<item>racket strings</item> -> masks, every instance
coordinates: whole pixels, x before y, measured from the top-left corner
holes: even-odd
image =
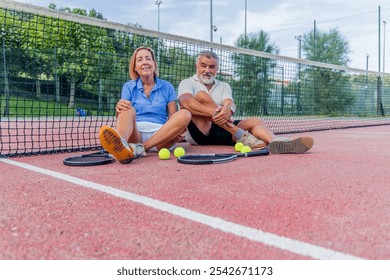
[[[91,162],[98,162],[110,160],[113,159],[109,156],[105,155],[91,155],[93,156],[81,157],[73,159],[74,162],[84,162],[82,163]]]
[[[95,153],[93,154],[89,154],[78,156],[69,157],[65,159],[64,159],[63,163],[66,165],[71,166],[88,166],[101,165],[110,163],[114,161],[114,158],[109,154],[99,153]]]
[[[188,159],[196,161],[197,160],[201,161],[204,160],[212,160],[225,159],[230,158],[230,156],[214,155],[195,155],[187,158]]]

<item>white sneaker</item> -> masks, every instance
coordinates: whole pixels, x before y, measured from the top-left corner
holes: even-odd
[[[263,149],[267,147],[267,143],[257,138],[249,132],[247,131],[245,131],[245,133],[243,137],[239,140],[236,141],[242,143],[246,146],[248,146],[253,149]]]
[[[133,144],[135,143],[130,143],[128,144],[133,151],[134,157],[134,158],[138,158],[144,156],[146,156],[146,153],[143,145],[139,143]]]
[[[271,141],[268,146],[270,153],[275,154],[285,154],[289,153],[296,154],[300,154],[304,153],[312,148],[314,141],[312,137],[308,137],[304,136],[302,137],[294,138],[278,137]]]

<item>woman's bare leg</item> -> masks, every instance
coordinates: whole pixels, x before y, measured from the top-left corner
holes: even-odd
[[[155,146],[159,149],[164,148],[162,147],[168,148],[174,144],[173,139],[185,131],[187,126],[191,119],[191,115],[188,110],[182,109],[177,112],[173,114],[167,122],[152,136],[146,141],[143,144],[146,150],[150,149]]]

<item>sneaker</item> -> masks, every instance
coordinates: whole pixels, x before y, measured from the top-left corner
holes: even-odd
[[[278,137],[271,141],[268,146],[270,153],[275,154],[285,154],[289,153],[296,154],[300,154],[304,153],[312,148],[314,142],[313,138],[304,136],[305,137],[293,138]]]
[[[246,146],[248,146],[253,149],[263,149],[267,147],[267,143],[257,138],[249,132],[247,131],[245,131],[245,133],[243,137],[239,140],[236,142],[241,142]]]
[[[145,152],[141,144],[131,144],[131,147],[124,138],[122,138],[116,130],[108,126],[105,125],[100,128],[99,134],[101,143],[104,149],[111,154],[120,162],[124,164],[130,163],[134,158],[141,157]]]
[[[129,143],[130,149],[132,149],[134,156],[134,158],[139,158],[143,156],[146,156],[146,153],[143,145],[139,143]]]

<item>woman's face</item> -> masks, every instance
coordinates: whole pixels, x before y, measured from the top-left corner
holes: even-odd
[[[144,49],[142,49],[138,51],[136,55],[135,70],[141,78],[142,77],[154,76],[155,66],[155,62],[152,55],[149,50]]]

